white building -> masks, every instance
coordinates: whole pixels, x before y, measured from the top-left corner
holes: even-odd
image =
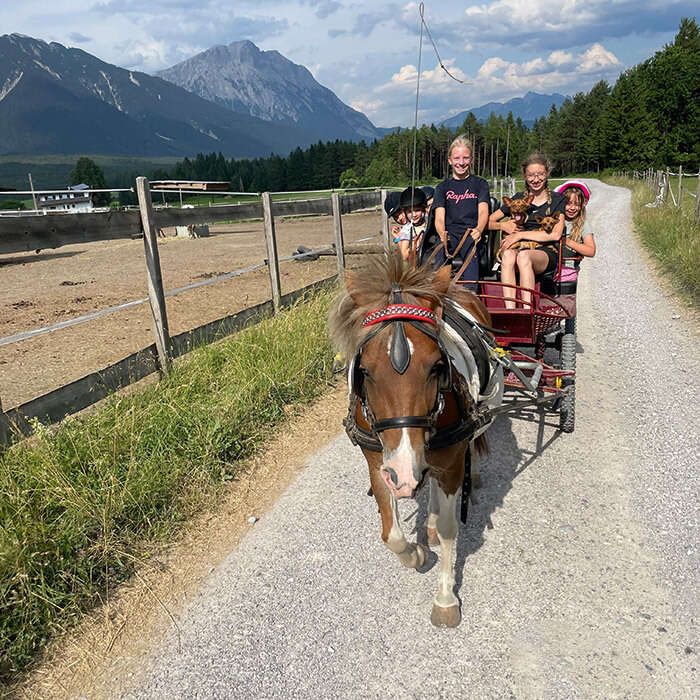
[[[88,185],[82,183],[71,187],[67,187],[65,191],[59,191],[52,193],[46,193],[38,195],[37,202],[37,206],[39,210],[48,212],[55,211],[68,211],[74,213],[92,211],[94,207]]]

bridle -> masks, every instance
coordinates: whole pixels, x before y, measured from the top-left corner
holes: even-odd
[[[392,290],[392,303],[383,308],[374,310],[365,315],[362,326],[366,328],[376,326],[367,334],[358,348],[351,366],[351,398],[348,416],[345,422],[347,432],[352,442],[368,450],[380,452],[383,448],[380,437],[381,433],[389,429],[422,428],[427,432],[426,445],[428,450],[440,449],[472,437],[476,431],[491,420],[467,407],[463,394],[454,376],[452,362],[437,329],[438,315],[429,308],[403,303],[400,289],[395,286]],[[411,351],[405,331],[406,322],[434,341],[440,350],[444,369],[439,375],[435,401],[432,410],[426,415],[396,416],[377,420],[368,404],[363,382],[363,376],[360,364],[362,351],[367,344],[384,329],[391,325],[395,325],[389,352],[392,368],[402,375],[410,365]],[[458,421],[438,430],[437,423],[445,407],[445,394],[453,392],[457,405]],[[355,417],[358,400],[363,417],[369,425],[369,432],[358,426]]]

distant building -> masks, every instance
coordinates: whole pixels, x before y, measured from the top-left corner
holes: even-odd
[[[49,193],[39,194],[37,198],[37,206],[39,210],[50,212],[53,211],[68,211],[74,213],[92,211],[94,207],[88,185],[82,183],[71,187],[67,187],[66,190]]]
[[[180,180],[162,180],[158,181],[151,181],[149,184],[152,190],[196,191],[217,192],[227,192],[230,188],[230,183],[227,181],[202,181]]]

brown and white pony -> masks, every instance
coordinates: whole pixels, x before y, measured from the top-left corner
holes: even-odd
[[[381,538],[404,566],[418,568],[425,563],[426,551],[419,543],[408,543],[401,526],[396,499],[412,496],[427,475],[430,488],[427,528],[428,543],[441,546],[439,581],[431,616],[434,625],[454,627],[461,622],[460,602],[455,594],[454,557],[458,530],[457,507],[462,504],[465,467],[469,462],[471,442],[485,450],[484,437],[475,438],[491,421],[480,413],[472,386],[478,379],[460,374],[448,349],[443,313],[457,305],[479,323],[488,326],[491,318],[479,298],[452,285],[449,266],[436,272],[404,263],[398,256],[376,258],[362,270],[345,272],[345,287],[330,314],[330,327],[335,343],[349,361],[350,406],[345,428],[353,441],[361,447],[368,464],[371,489],[379,508],[382,526]]]

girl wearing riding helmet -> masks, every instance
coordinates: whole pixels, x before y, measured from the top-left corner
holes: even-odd
[[[451,177],[436,186],[434,195],[433,208],[435,215],[435,227],[442,245],[436,256],[436,265],[446,264],[448,256],[452,256],[464,235],[468,234],[458,253],[460,258],[465,258],[470,252],[473,246],[477,245],[487,224],[488,219],[490,194],[488,184],[485,180],[470,173],[472,153],[470,143],[465,135],[460,135],[451,143],[448,153],[448,162],[451,167]],[[478,259],[475,255],[462,274],[462,279],[478,280]]]
[[[591,232],[583,233],[586,215],[586,206],[590,198],[590,192],[585,183],[575,180],[570,180],[556,187],[554,191],[564,195],[565,199],[565,217],[568,227],[566,238],[565,257],[571,257],[571,254],[587,257],[594,257],[596,253],[596,245],[594,236]]]
[[[563,195],[551,191],[548,184],[550,169],[547,159],[539,153],[533,153],[523,162],[523,173],[525,180],[525,191],[516,193],[512,199],[531,198],[524,224],[520,229],[514,220],[502,221],[503,217],[510,216],[510,207],[504,204],[492,214],[489,220],[489,229],[502,231],[505,235],[502,240],[500,250],[502,260],[501,273],[501,282],[510,285],[516,285],[516,267],[519,275],[520,286],[529,289],[534,288],[536,275],[555,270],[558,263],[558,244],[564,230],[564,215],[565,199]],[[541,228],[536,217],[554,216],[557,220],[550,233]],[[520,241],[533,241],[538,245],[533,249],[522,249],[512,248]],[[530,304],[531,298],[530,292],[522,291],[521,295],[523,304]],[[505,299],[506,308],[516,308],[515,299]],[[515,297],[514,290],[503,292],[508,297]]]

